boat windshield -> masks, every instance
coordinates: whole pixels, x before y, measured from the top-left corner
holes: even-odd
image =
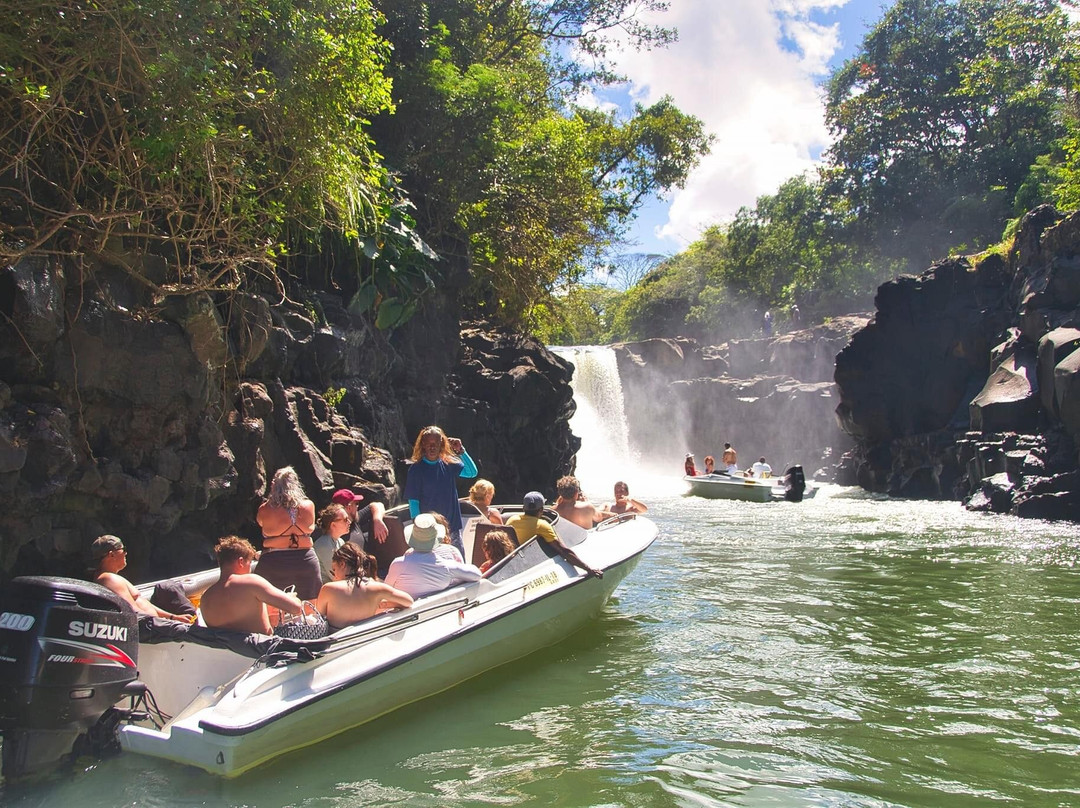
[[[557,555],[556,551],[548,546],[546,542],[534,539],[527,542],[523,545],[511,556],[497,566],[487,579],[494,583],[499,583],[512,577]]]

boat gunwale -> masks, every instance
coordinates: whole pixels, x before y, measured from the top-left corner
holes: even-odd
[[[338,694],[432,651],[453,640],[489,626],[496,620],[518,611],[522,611],[545,601],[549,598],[567,591],[570,587],[589,582],[591,576],[579,575],[565,580],[563,584],[523,604],[519,608],[492,615],[488,618],[444,635],[403,656],[397,656],[377,667],[350,678],[332,687],[306,697],[271,715],[252,723],[239,726],[225,726],[200,718],[198,729],[224,737],[238,737],[254,733],[295,712]],[[617,569],[631,562],[637,562],[658,536],[658,529],[650,541],[639,550],[605,569]],[[510,591],[517,592],[520,588],[516,587]]]

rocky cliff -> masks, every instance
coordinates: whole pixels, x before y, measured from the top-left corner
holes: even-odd
[[[858,445],[844,460],[840,481],[902,496],[963,499],[973,508],[1028,516],[1080,519],[1080,480],[1075,443],[1080,434],[1080,214],[1064,215],[1047,206],[1027,214],[1008,253],[954,258],[935,265],[920,276],[899,278],[879,288],[874,319],[837,355],[835,378],[839,391],[838,419]]]
[[[213,541],[229,532],[257,538],[254,512],[276,467],[295,465],[310,497],[322,508],[336,487],[354,487],[393,505],[416,432],[434,422],[461,438],[502,501],[512,501],[532,487],[551,493],[554,480],[571,469],[577,444],[567,425],[573,408],[569,366],[531,339],[455,321],[453,301],[434,300],[404,327],[388,335],[347,311],[339,294],[299,288],[272,301],[255,295],[198,294],[157,298],[122,268],[66,259],[34,259],[0,270],[0,578],[27,573],[78,574],[91,539],[104,532],[120,534],[129,548],[132,579],[207,567]]]
[[[835,355],[867,321],[868,317],[851,316],[836,319],[816,327],[761,339],[734,340],[719,346],[702,346],[690,339],[658,339],[615,345],[632,444],[643,456],[665,464],[675,474],[681,474],[683,454],[693,452],[701,469],[706,453],[719,458],[725,442],[731,442],[739,453],[740,465],[747,466],[763,455],[777,471],[791,464],[803,465],[809,475],[832,462],[853,443],[839,428],[834,413],[838,399],[832,378]]]

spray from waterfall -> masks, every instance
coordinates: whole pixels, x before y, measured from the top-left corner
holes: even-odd
[[[633,495],[681,490],[684,486],[679,475],[666,470],[651,471],[630,444],[621,382],[615,353],[609,346],[576,346],[572,347],[551,347],[552,351],[573,365],[575,369],[571,384],[577,409],[570,423],[571,430],[583,442],[577,454],[576,474],[586,495],[596,504],[612,501],[614,483],[619,480],[627,482]]]

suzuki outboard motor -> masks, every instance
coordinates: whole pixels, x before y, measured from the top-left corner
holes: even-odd
[[[785,492],[784,496],[787,501],[794,502],[801,502],[803,498],[806,487],[806,482],[803,468],[798,464],[787,469],[784,476],[783,481]]]
[[[136,678],[138,643],[137,614],[125,600],[99,584],[64,578],[24,577],[13,579],[0,596],[0,732],[3,736],[3,775],[12,780],[53,765],[71,751],[75,741],[124,695],[125,687]]]

